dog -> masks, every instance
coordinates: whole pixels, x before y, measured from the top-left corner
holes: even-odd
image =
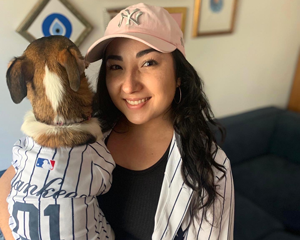
[[[9,64],[6,76],[8,88],[13,102],[18,104],[27,96],[33,108],[25,116],[21,129],[26,136],[17,141],[13,147],[13,164],[16,173],[11,183],[11,192],[7,199],[10,216],[10,226],[15,239],[49,239],[53,240],[64,239],[114,239],[114,233],[99,207],[96,196],[107,192],[111,186],[112,174],[115,164],[110,153],[102,140],[102,134],[100,125],[97,119],[92,117],[93,110],[92,105],[94,95],[84,71],[88,65],[75,44],[67,38],[62,36],[52,36],[40,38],[34,41],[27,47],[22,56],[14,58]]]

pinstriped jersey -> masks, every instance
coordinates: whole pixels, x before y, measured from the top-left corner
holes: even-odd
[[[30,239],[34,240],[43,239],[48,239],[55,240],[62,239],[66,240],[71,239],[81,240],[86,239],[114,239],[114,235],[102,212],[99,208],[96,196],[107,192],[111,186],[112,174],[115,164],[105,144],[101,141],[72,148],[59,148],[53,149],[40,146],[29,137],[24,137],[14,144],[13,151],[13,163],[16,173],[11,182],[11,192],[7,199],[9,205],[10,221],[9,223],[15,239]]]
[[[216,184],[217,197],[211,207],[207,209],[207,222],[204,218],[205,214],[202,208],[197,214],[199,217],[191,219],[191,210],[190,212],[191,203],[194,192],[190,187],[186,185],[181,172],[183,162],[181,155],[181,142],[180,137],[175,131],[173,137],[171,144],[160,196],[155,217],[155,226],[152,238],[154,240],[229,240],[233,240],[234,214],[234,188],[233,179],[230,162],[223,150],[215,145],[212,149],[212,153],[216,150],[213,157],[216,162],[224,167],[225,173],[213,167],[215,186]],[[204,191],[204,202],[206,201],[207,195]]]

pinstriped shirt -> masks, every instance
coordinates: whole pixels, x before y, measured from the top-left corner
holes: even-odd
[[[34,142],[32,138],[25,137],[16,142],[13,148],[13,163],[16,173],[11,183],[11,192],[7,199],[9,204],[10,220],[10,226],[13,232],[15,239],[31,239],[35,240],[42,239],[74,239],[78,240],[89,239],[114,239],[114,235],[101,210],[99,209],[96,195],[102,194],[108,191],[111,185],[112,178],[112,174],[115,164],[108,150],[102,141],[97,142],[72,148],[62,148],[54,149],[43,147]]]
[[[234,190],[233,179],[230,162],[226,155],[221,148],[218,148],[214,157],[215,161],[225,167],[225,175],[217,169],[213,168],[215,185],[217,185],[217,199],[207,211],[207,222],[201,209],[197,218],[191,220],[190,215],[190,205],[193,194],[193,190],[186,185],[181,174],[182,162],[180,151],[181,146],[180,141],[180,136],[174,132],[169,151],[167,164],[164,176],[158,204],[155,216],[155,222],[154,231],[152,235],[152,240],[233,240],[234,214],[235,201],[234,200]],[[105,139],[111,132],[105,132],[104,137]]]
[[[174,132],[169,154],[158,205],[155,217],[155,226],[152,238],[154,240],[173,240],[181,236],[185,240],[233,240],[234,212],[234,189],[230,161],[222,150],[219,147],[214,157],[215,161],[225,167],[225,175],[216,169],[213,169],[214,173],[214,178],[218,194],[217,199],[207,211],[207,222],[204,218],[203,210],[199,210],[198,218],[190,219],[190,204],[193,194],[193,190],[186,185],[181,174],[182,160],[180,153],[180,136]]]

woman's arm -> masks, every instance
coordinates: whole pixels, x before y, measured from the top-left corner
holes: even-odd
[[[13,166],[10,166],[2,176],[0,179],[0,190],[1,188],[0,195],[0,227],[3,234],[6,240],[14,240],[11,230],[9,226],[9,219],[8,204],[6,200],[6,199],[10,192],[11,186],[10,184],[12,179],[15,174],[15,170],[14,170]]]

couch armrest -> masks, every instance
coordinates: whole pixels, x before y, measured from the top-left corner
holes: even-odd
[[[287,111],[281,115],[276,126],[272,140],[271,145],[271,153],[278,155],[285,158],[289,160],[300,164],[300,113],[293,112]]]

